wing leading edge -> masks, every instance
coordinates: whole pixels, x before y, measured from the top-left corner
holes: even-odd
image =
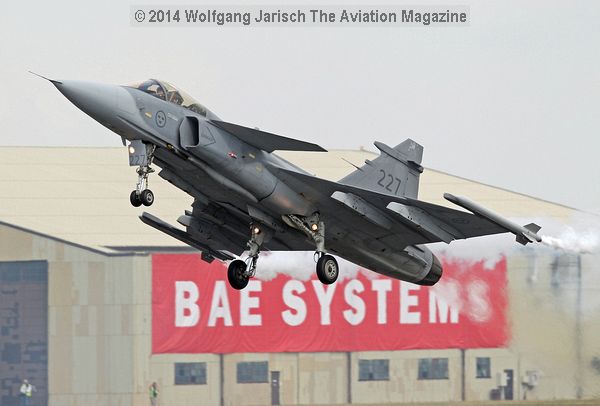
[[[248,144],[268,152],[272,152],[276,150],[307,151],[328,152],[319,145],[281,136],[256,129],[246,127],[231,123],[214,120],[209,121],[219,128],[233,135]]]

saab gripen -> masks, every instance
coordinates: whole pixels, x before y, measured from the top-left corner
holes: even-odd
[[[339,267],[332,253],[365,268],[387,276],[421,285],[434,285],[442,277],[442,265],[424,244],[509,232],[522,244],[541,240],[536,223],[520,226],[466,198],[444,193],[444,198],[471,212],[453,209],[417,200],[423,147],[409,138],[393,148],[381,142],[373,143],[381,153],[337,182],[328,181],[312,175],[275,154],[279,150],[327,152],[318,145],[223,121],[212,112],[186,93],[165,81],[151,79],[134,85],[125,86],[66,80],[50,80],[63,95],[86,114],[121,137],[129,155],[129,165],[137,167],[137,183],[129,198],[133,206],[151,206],[156,197],[148,187],[148,179],[155,166],[162,168],[157,175],[194,197],[194,204],[177,220],[185,229],[173,226],[145,212],[139,217],[143,222],[199,250],[204,261],[211,262],[216,259],[229,263],[227,273],[229,284],[236,289],[243,289],[256,274],[259,251],[315,251],[316,273],[321,283],[330,284],[338,279]]]

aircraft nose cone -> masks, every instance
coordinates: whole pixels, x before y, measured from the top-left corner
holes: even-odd
[[[111,119],[114,114],[116,104],[117,86],[90,82],[72,81],[57,81],[53,83],[60,92],[77,107],[93,118],[103,123]]]

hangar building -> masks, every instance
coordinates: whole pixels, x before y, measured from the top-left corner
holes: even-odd
[[[218,290],[225,275],[219,264],[202,265],[197,252],[138,221],[142,209],[131,207],[127,198],[136,178],[124,148],[28,148],[0,147],[0,405],[17,405],[20,381],[27,377],[36,387],[35,404],[56,406],[119,405],[147,405],[149,384],[157,381],[161,405],[281,405],[386,403],[505,399],[572,399],[600,397],[600,270],[595,253],[576,254],[539,246],[520,247],[509,234],[438,249],[449,271],[445,290],[413,289],[414,285],[384,282],[363,270],[341,282],[328,308],[311,281],[279,276],[259,281],[247,296],[228,290]],[[564,206],[428,169],[421,176],[420,199],[444,205],[443,192],[465,195],[510,218],[538,222],[548,233],[582,220],[598,221],[592,216]],[[361,150],[313,154],[290,152],[281,155],[317,175],[334,181],[354,169],[341,158],[359,165],[374,153]],[[148,211],[176,225],[176,219],[193,203],[190,197],[154,175],[149,182],[158,200]],[[184,308],[178,308],[172,296],[178,286],[188,289]],[[199,297],[190,297],[196,288]]]

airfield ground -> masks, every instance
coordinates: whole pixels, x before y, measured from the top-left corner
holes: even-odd
[[[480,405],[487,406],[585,406],[600,405],[600,397],[599,399],[577,400],[563,400],[541,401],[532,400],[524,401],[497,401],[475,402],[441,402],[431,403],[427,402],[411,403],[388,403],[366,404],[362,406],[482,406]]]

